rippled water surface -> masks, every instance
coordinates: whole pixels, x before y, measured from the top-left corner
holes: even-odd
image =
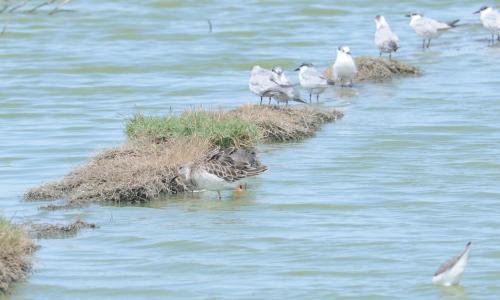
[[[472,12],[481,6],[477,1],[307,1],[247,1],[245,5],[230,1],[92,1],[74,1],[67,6],[70,11],[48,16],[44,13],[0,15],[8,23],[6,34],[0,38],[0,213],[16,221],[52,222],[65,223],[80,217],[100,225],[100,229],[82,231],[76,238],[37,241],[43,247],[34,255],[34,270],[27,282],[16,286],[10,299],[402,299],[498,299],[500,292],[500,96],[500,46],[487,47],[487,35]],[[349,45],[354,55],[378,55],[373,45],[374,15],[384,14],[403,42],[397,57],[422,68],[423,77],[400,79],[384,84],[359,84],[353,89],[331,89],[323,96],[324,104],[346,112],[343,119],[327,126],[304,143],[260,146],[262,160],[270,170],[251,182],[251,190],[236,200],[227,192],[222,202],[212,193],[158,200],[141,207],[91,206],[80,209],[50,212],[37,210],[42,203],[25,203],[21,197],[26,189],[42,182],[57,179],[99,151],[124,142],[124,119],[138,112],[158,114],[182,110],[194,105],[229,108],[258,100],[246,90],[251,65],[282,65],[291,78],[297,79],[291,70],[305,60],[322,67],[333,61],[337,45]],[[446,21],[459,17],[464,25],[434,41],[430,50],[423,53],[404,13],[417,10]],[[461,287],[442,289],[429,284],[435,269],[447,258],[458,253],[469,239],[473,241],[473,251]],[[213,33],[208,32],[207,18],[213,22]]]

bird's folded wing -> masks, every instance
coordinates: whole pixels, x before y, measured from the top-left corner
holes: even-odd
[[[266,166],[262,165],[254,167],[247,163],[239,163],[237,164],[229,159],[227,160],[207,163],[204,167],[207,172],[225,180],[227,182],[234,182],[244,178],[249,177],[255,176],[267,170]]]

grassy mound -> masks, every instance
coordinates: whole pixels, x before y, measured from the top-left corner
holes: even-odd
[[[196,111],[189,111],[180,116],[152,117],[138,115],[129,120],[126,126],[127,137],[132,140],[146,140],[156,143],[160,143],[171,139],[187,137],[196,137],[208,140],[215,146],[226,148],[231,146],[240,147],[251,147],[260,142],[271,143],[275,142],[296,141],[313,135],[322,124],[334,121],[343,115],[335,110],[323,110],[316,107],[307,106],[284,107],[253,105],[245,105],[228,112]]]
[[[228,112],[190,111],[179,116],[153,117],[137,116],[129,120],[126,126],[126,132],[130,140],[126,145],[105,151],[91,159],[88,163],[74,170],[59,181],[48,183],[30,190],[25,195],[26,200],[52,200],[64,198],[68,201],[62,206],[49,206],[48,210],[64,207],[73,207],[90,202],[108,201],[117,202],[136,202],[147,201],[162,194],[172,194],[187,191],[187,187],[175,179],[178,167],[185,162],[196,161],[203,158],[215,147],[225,148],[230,146],[243,147],[252,147],[258,142],[275,142],[296,141],[313,135],[323,123],[335,121],[343,115],[335,110],[324,110],[311,106],[276,107],[253,105],[246,105]]]
[[[196,137],[208,140],[214,145],[226,148],[231,146],[242,147],[247,147],[256,144],[260,138],[260,132],[257,127],[253,123],[234,116],[221,111],[218,112],[199,110],[185,112],[179,116],[151,116],[137,115],[128,121],[126,127],[126,132],[129,139],[147,139],[155,143],[160,143],[167,140],[188,137]]]
[[[401,76],[415,76],[420,74],[419,69],[413,66],[394,59],[365,57],[357,57],[355,59],[358,70],[356,81],[373,81],[380,82],[393,79],[393,78]],[[331,66],[323,72],[328,79],[333,80],[332,70]]]
[[[6,293],[12,283],[19,281],[24,279],[31,268],[31,262],[30,257],[35,248],[33,243],[19,225],[15,225],[0,217],[0,293]]]

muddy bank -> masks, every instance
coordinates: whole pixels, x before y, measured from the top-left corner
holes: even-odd
[[[24,231],[21,226],[14,224],[0,217],[0,294],[7,293],[13,283],[24,280],[31,269],[31,257],[36,248],[32,241]]]
[[[358,70],[356,81],[369,81],[380,82],[390,80],[397,77],[406,76],[417,76],[421,73],[418,68],[403,62],[396,59],[364,57],[357,57],[355,59]],[[324,73],[327,78],[333,81],[332,68],[331,68],[333,64],[325,70]]]
[[[188,115],[132,119],[133,123],[127,130],[129,142],[122,146],[107,150],[99,154],[58,181],[47,183],[29,190],[25,195],[25,200],[54,200],[64,198],[64,204],[51,206],[47,209],[53,209],[79,206],[87,203],[104,201],[133,203],[148,201],[162,194],[174,194],[190,190],[176,178],[179,166],[184,163],[203,159],[217,147],[224,149],[221,145],[228,146],[238,146],[243,144],[247,147],[255,146],[256,142],[267,143],[297,141],[313,135],[322,124],[334,121],[342,117],[342,113],[329,109],[308,106],[278,107],[251,105],[246,105],[227,112],[196,112],[196,116]],[[207,130],[206,124],[214,125],[217,130]],[[223,122],[230,119],[230,127]],[[249,129],[249,124],[258,130]],[[196,125],[201,120],[206,123]],[[249,139],[248,131],[253,134]]]

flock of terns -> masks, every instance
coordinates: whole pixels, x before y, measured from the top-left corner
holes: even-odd
[[[222,150],[217,149],[208,155],[205,160],[196,163],[190,162],[180,166],[177,177],[192,190],[208,190],[217,191],[220,200],[221,198],[221,190],[237,186],[242,189],[238,182],[242,179],[258,175],[268,169],[257,160],[254,150],[230,148]],[[303,63],[297,68],[300,86],[309,93],[309,102],[313,102],[311,97],[316,96],[316,102],[329,85],[352,86],[357,72],[356,66],[348,46],[342,46],[337,49],[337,57],[332,69],[333,81],[329,80],[310,63]],[[255,65],[250,72],[249,89],[260,98],[261,106],[264,98],[269,98],[269,105],[273,98],[278,104],[293,101],[307,103],[301,97],[297,86],[291,83],[281,67],[277,66],[269,70]],[[471,248],[471,242],[469,242],[461,253],[441,265],[432,278],[432,282],[437,285],[449,286],[458,284],[467,264]],[[444,32],[456,26],[459,20],[446,23],[437,21],[417,13],[407,15],[411,18],[410,25],[419,36],[423,38],[422,48],[429,48],[431,40],[438,37]],[[392,30],[384,17],[378,14],[375,18],[376,27],[375,38],[375,44],[380,52],[380,56],[387,52],[390,59],[393,52],[397,51],[400,46],[399,38]],[[494,42],[495,34],[500,41],[500,13],[492,7],[484,6],[474,13],[480,14],[480,19],[483,25],[492,35],[490,42]]]
[[[352,86],[357,73],[356,63],[351,55],[350,48],[346,46],[340,46],[337,50],[337,55],[331,71],[333,81],[328,78],[310,63],[303,63],[294,71],[299,71],[298,77],[300,86],[309,93],[309,104],[312,100],[312,96],[316,95],[316,101],[319,101],[319,96],[331,85]],[[249,83],[249,88],[251,92],[260,97],[260,105],[264,98],[268,98],[270,106],[272,98],[279,104],[284,102],[287,106],[290,101],[306,103],[301,97],[300,92],[297,85],[291,83],[280,66],[276,66],[269,70],[256,65],[252,68]],[[449,22],[441,22],[425,16],[419,13],[411,13],[406,16],[411,18],[409,25],[422,40],[422,49],[430,48],[431,40],[437,38],[446,31],[457,26],[459,19]],[[374,42],[381,56],[385,53],[389,54],[389,59],[393,58],[391,54],[400,48],[400,41],[398,37],[392,30],[384,16],[378,14],[375,18],[376,28]],[[483,6],[473,14],[479,14],[481,23],[491,34],[490,43],[495,43],[495,35],[500,42],[500,12],[491,6]]]

